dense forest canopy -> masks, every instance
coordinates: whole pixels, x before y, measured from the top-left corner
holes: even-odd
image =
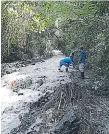
[[[72,50],[78,50],[82,45],[86,49],[88,54],[87,67],[93,70],[101,77],[105,84],[105,91],[108,87],[109,69],[109,14],[109,1],[21,1],[23,2],[17,1],[2,1],[1,6],[1,48],[2,62],[6,62],[24,59],[26,58],[30,58],[36,54],[41,56],[51,52],[52,48],[57,48],[61,50],[64,54],[69,55]]]

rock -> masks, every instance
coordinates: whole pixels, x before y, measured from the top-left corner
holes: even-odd
[[[44,79],[48,77],[46,76],[40,76],[37,78],[44,78]]]
[[[20,95],[25,95],[22,93],[18,93],[18,97]]]
[[[35,62],[32,62],[31,65],[35,65]]]
[[[36,130],[32,130],[32,131],[26,133],[29,134],[36,134],[37,131]]]
[[[12,87],[11,87],[13,90],[13,92],[18,92],[20,89],[21,87],[21,89],[28,88],[31,86],[32,82],[32,81],[31,77],[26,77],[25,79],[21,79],[17,80],[16,81]]]
[[[42,58],[41,62],[45,62]]]
[[[6,74],[10,74],[10,71],[6,71]]]
[[[14,72],[16,72],[16,67],[17,69],[20,65],[20,62],[15,62],[13,63],[2,63],[1,66],[1,72],[2,76],[6,74],[10,74]]]
[[[19,93],[18,92],[19,90],[15,88],[14,87],[13,92]]]
[[[28,87],[32,84],[32,80],[31,77],[27,77],[25,80],[25,86]]]
[[[63,76],[58,76],[61,77],[65,77]]]
[[[19,119],[21,122],[22,118],[22,115],[20,113],[19,115]]]
[[[38,95],[39,96],[41,96],[40,92]]]
[[[91,89],[93,92],[95,89],[94,85]]]
[[[38,85],[39,88],[43,83],[44,83],[42,79],[41,79],[37,81]]]
[[[59,133],[66,134],[71,134],[69,133],[74,134],[78,131],[79,123],[79,122],[74,114],[73,110],[71,109],[70,109],[59,122],[56,126],[54,130],[54,134],[61,134]]]
[[[31,64],[32,60],[28,59],[26,62],[27,64]]]
[[[62,81],[66,81],[63,79],[59,80]]]
[[[21,64],[21,67],[25,67],[25,65],[23,64]]]
[[[37,108],[35,107],[40,107],[40,101],[36,102],[35,101],[32,105],[30,102],[30,109]]]

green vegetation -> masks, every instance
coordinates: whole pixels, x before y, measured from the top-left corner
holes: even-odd
[[[108,82],[109,76],[109,1],[76,1],[72,2],[68,1],[40,1],[34,2],[27,1],[23,2],[13,1],[3,1],[1,7],[1,40],[2,38],[1,46],[2,62],[12,61],[14,55],[15,60],[22,59],[22,53],[27,55],[31,57],[35,54],[43,55],[52,49],[53,47],[61,49],[62,52],[67,55],[73,50],[79,50],[80,46],[84,46],[88,53],[87,67],[95,72],[103,82],[104,90],[105,88],[106,92],[109,84]],[[12,54],[13,47],[16,52],[14,52],[18,54]],[[98,86],[103,86],[98,83]],[[108,92],[109,95],[109,89]]]

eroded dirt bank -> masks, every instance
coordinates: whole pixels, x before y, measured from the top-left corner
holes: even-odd
[[[2,95],[2,134],[43,134],[71,134],[69,133],[76,134],[109,134],[109,98],[104,98],[93,95],[96,89],[91,80],[92,78],[87,71],[86,74],[87,79],[83,80],[79,78],[78,79],[79,73],[77,69],[70,69],[68,73],[64,71],[59,73],[57,69],[59,60],[64,56],[60,55],[55,55],[54,57],[49,59],[44,62],[39,62],[34,65],[30,65],[23,67],[17,68],[15,72],[3,76],[2,79],[1,91]]]

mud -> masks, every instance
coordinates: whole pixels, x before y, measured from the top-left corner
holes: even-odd
[[[39,62],[34,65],[29,64],[23,67],[19,67],[17,71],[9,74],[5,74],[2,78],[1,84],[2,104],[1,102],[2,117],[1,121],[2,125],[2,134],[62,134],[91,134],[109,134],[109,98],[100,97],[95,95],[96,89],[93,84],[93,79],[88,70],[85,74],[86,79],[82,81],[79,77],[79,70],[70,68],[66,74],[64,66],[62,69],[62,73],[58,71],[58,66],[59,60],[64,56],[60,54],[56,54],[55,56],[49,59],[44,62]],[[12,70],[15,67],[11,67]],[[14,84],[12,85],[13,80]]]

